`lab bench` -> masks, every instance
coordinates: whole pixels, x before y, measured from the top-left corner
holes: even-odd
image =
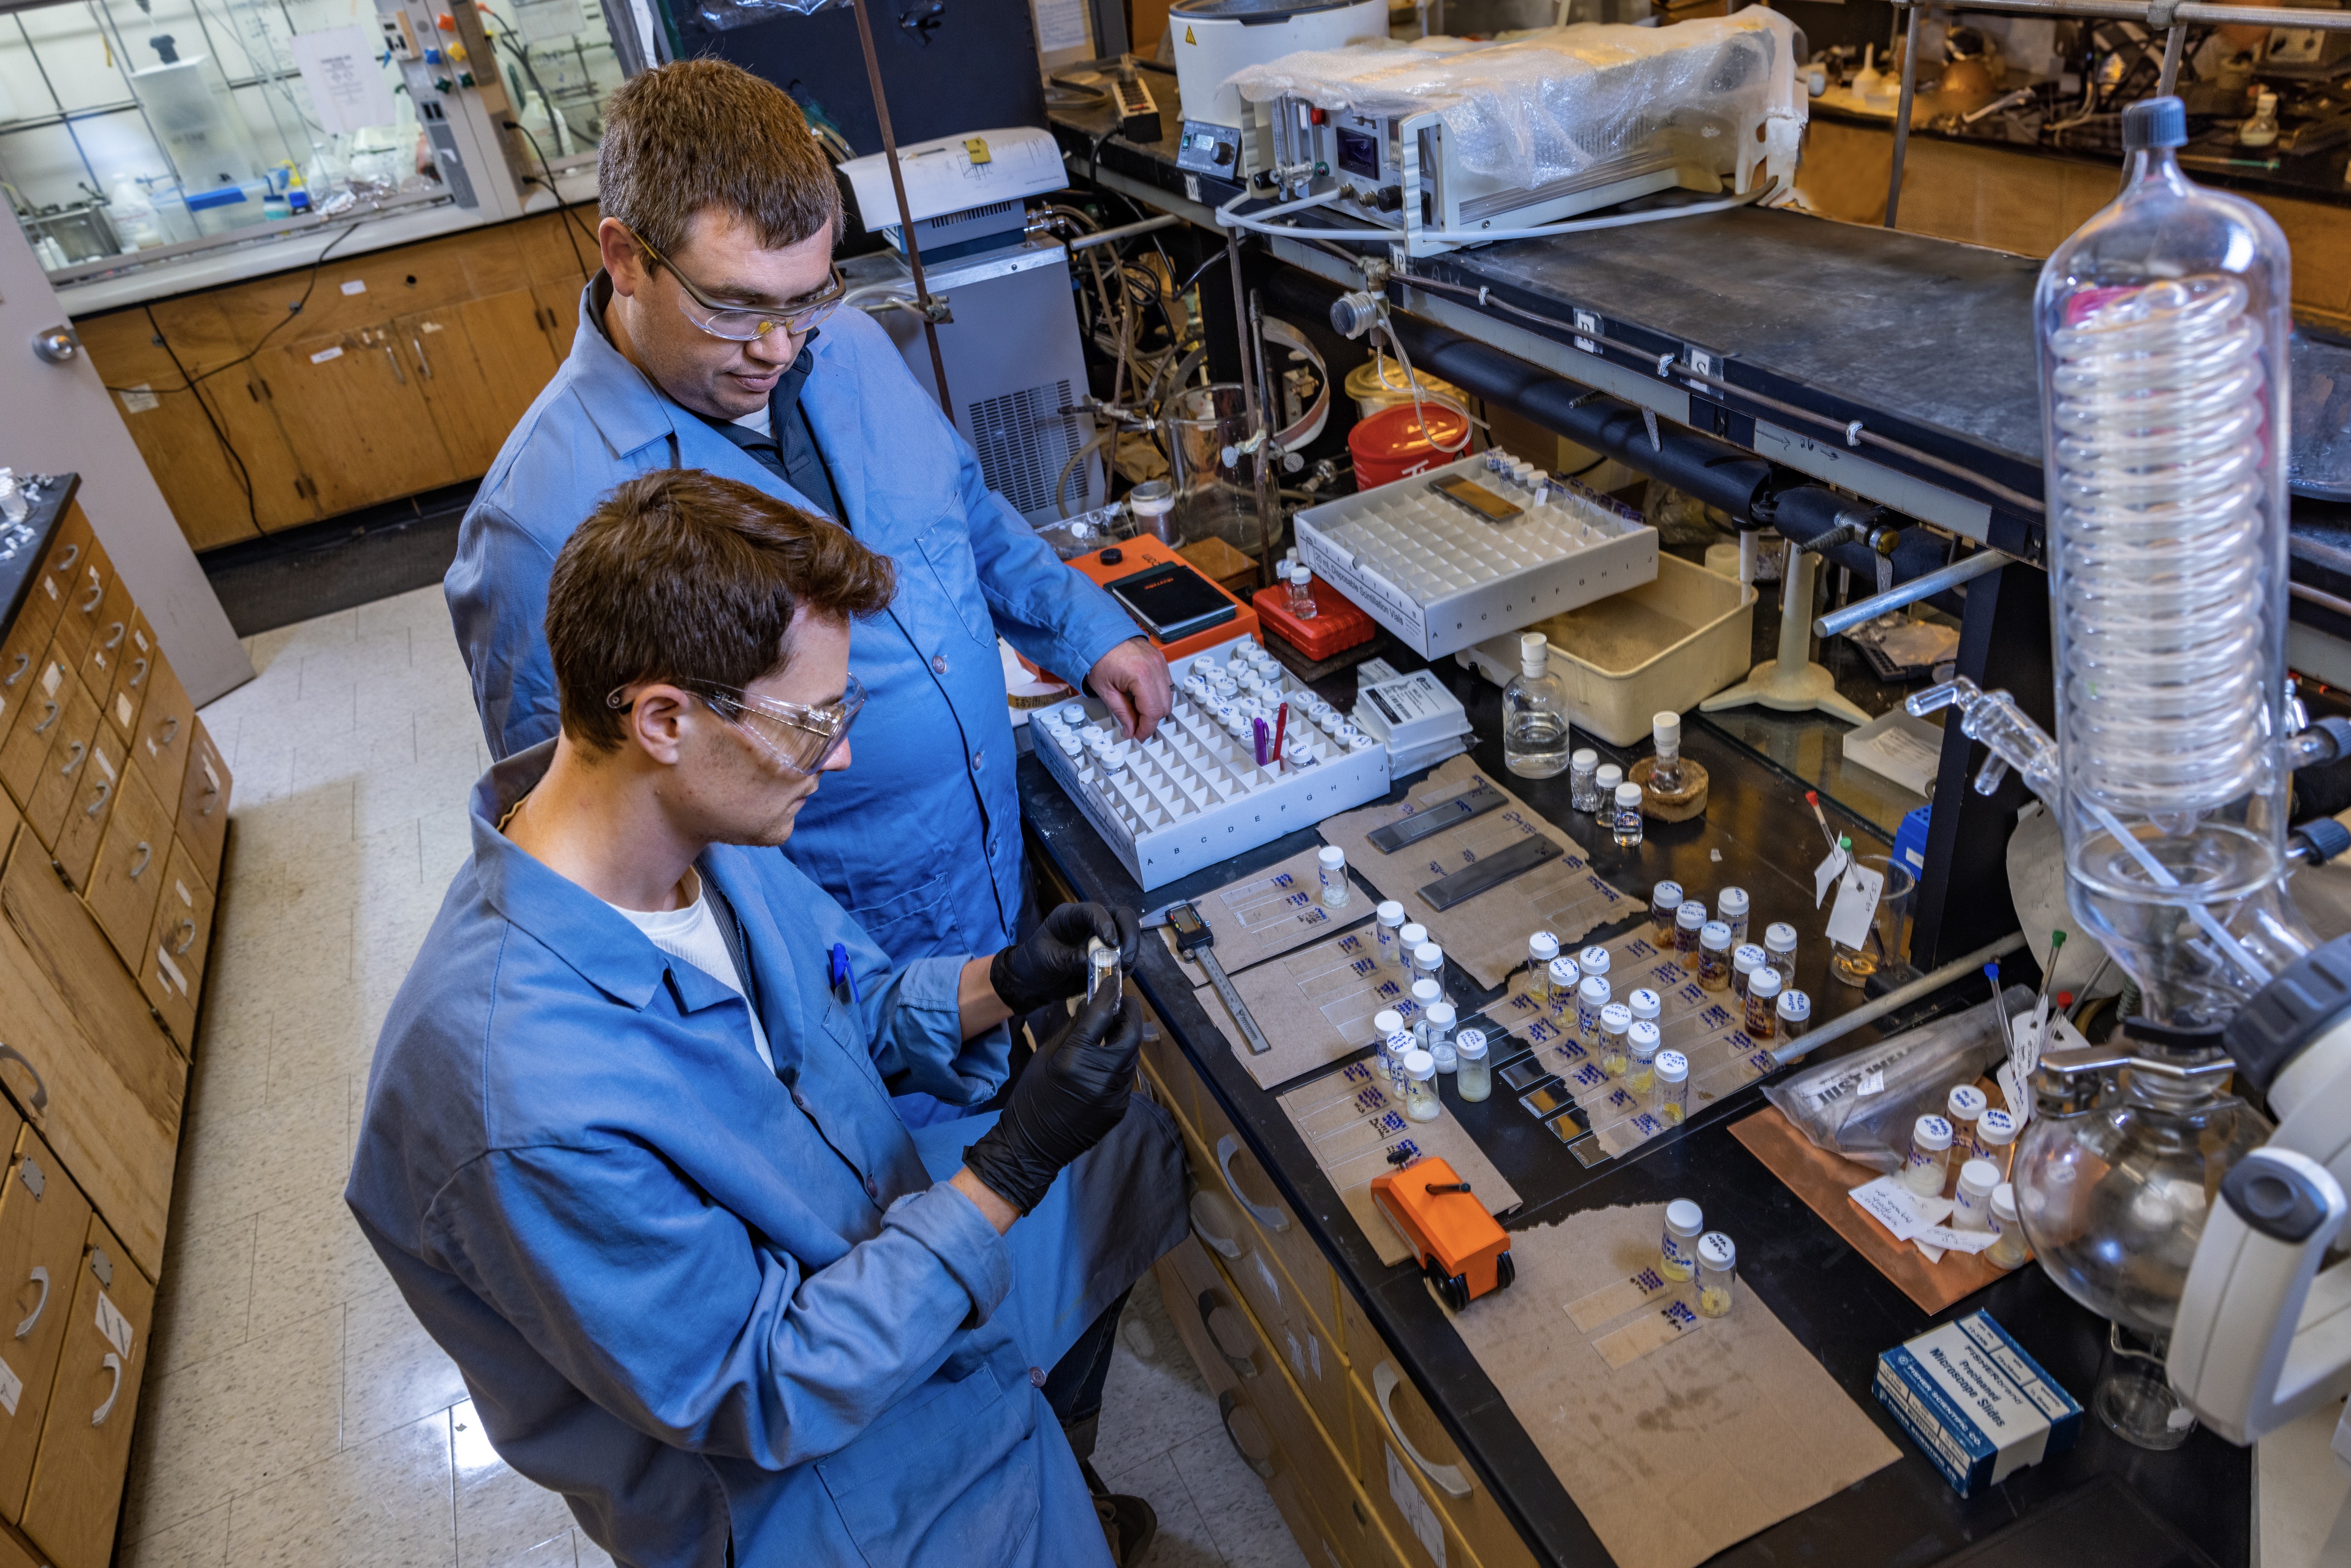
[[[1606,1564],[1612,1560],[1502,1397],[1493,1373],[1469,1354],[1415,1267],[1383,1265],[1268,1089],[1259,1089],[1199,1003],[1181,968],[1154,936],[1132,978],[1159,1031],[1144,1049],[1145,1074],[1182,1124],[1194,1180],[1236,1201],[1242,1235],[1190,1241],[1162,1268],[1163,1291],[1218,1398],[1236,1446],[1266,1482],[1311,1559],[1353,1568],[1435,1563],[1399,1505],[1387,1452],[1411,1452],[1410,1483],[1442,1530],[1446,1568]],[[1689,1197],[1738,1241],[1742,1279],[1902,1451],[1896,1463],[1718,1556],[1719,1563],[1934,1563],[2011,1528],[1986,1560],[2013,1565],[2062,1561],[2093,1539],[2120,1565],[2249,1562],[2252,1456],[2202,1431],[2170,1454],[2139,1451],[2085,1421],[2079,1447],[1962,1500],[1869,1396],[1877,1354],[1922,1332],[1931,1321],[1751,1156],[1729,1130],[1762,1103],[1751,1084],[1630,1154],[1587,1167],[1510,1096],[1447,1104],[1523,1199],[1503,1221],[1514,1232],[1586,1210]],[[1472,758],[1573,838],[1600,875],[1642,902],[1656,880],[1677,879],[1696,894],[1734,883],[1750,891],[1755,925],[1787,918],[1804,933],[1797,982],[1813,995],[1815,1027],[1860,1004],[1864,994],[1828,979],[1821,919],[1807,899],[1822,843],[1801,783],[1693,715],[1683,747],[1712,778],[1707,813],[1685,825],[1649,824],[1643,845],[1622,851],[1568,806],[1568,781],[1508,775],[1499,752],[1499,690],[1445,660],[1437,673],[1465,705],[1479,737]],[[1199,895],[1313,845],[1312,832],[1297,832],[1144,895],[1035,758],[1023,756],[1019,779],[1032,852],[1050,892],[1141,908]],[[1951,1310],[1988,1309],[2069,1390],[2086,1397],[2098,1371],[2106,1326],[2028,1266]],[[1829,1055],[1982,993],[1980,980],[1831,1044]],[[1316,684],[1322,696],[1344,706],[1353,695],[1346,674]],[[1493,1000],[1455,968],[1447,990]],[[1860,819],[1836,818],[1858,843],[1876,836]],[[1705,1508],[1707,1478],[1691,1475],[1687,1506]],[[1591,935],[1597,941],[1645,920],[1646,911]],[[1368,918],[1374,899],[1358,883],[1355,913]],[[1401,668],[1416,663],[1383,638],[1384,652]],[[1600,747],[1620,764],[1637,754]]]

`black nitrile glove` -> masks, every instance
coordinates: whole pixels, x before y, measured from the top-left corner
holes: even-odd
[[[1019,1076],[996,1126],[965,1150],[965,1163],[987,1186],[1026,1215],[1041,1202],[1058,1173],[1110,1133],[1123,1117],[1132,1094],[1142,1033],[1141,1009],[1107,986],[1087,1002],[1052,1043],[1038,1051]]]
[[[1083,995],[1088,979],[1088,938],[1096,938],[1118,950],[1121,972],[1131,971],[1139,957],[1140,930],[1133,912],[1092,903],[1065,904],[1050,912],[1026,940],[998,952],[990,965],[989,980],[998,996],[1018,1018],[1050,1003]]]

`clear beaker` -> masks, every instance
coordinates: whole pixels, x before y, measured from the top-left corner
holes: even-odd
[[[1917,883],[1910,871],[1885,855],[1854,856],[1854,864],[1882,873],[1884,881],[1878,904],[1862,946],[1855,948],[1833,942],[1829,971],[1837,981],[1858,988],[1876,973],[1907,965]]]
[[[1189,544],[1212,536],[1255,559],[1266,545],[1280,549],[1286,541],[1280,533],[1268,541],[1259,538],[1253,455],[1241,455],[1229,466],[1223,457],[1249,436],[1245,388],[1237,382],[1188,388],[1168,400],[1162,440],[1172,468],[1177,496],[1171,519],[1177,540]]]

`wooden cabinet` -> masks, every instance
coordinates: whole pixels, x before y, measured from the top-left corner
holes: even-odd
[[[142,991],[172,1040],[184,1054],[193,1050],[194,1023],[209,947],[215,895],[206,878],[200,873],[194,856],[183,841],[175,843],[166,877],[159,892],[156,913],[139,977]]]
[[[127,643],[116,663],[113,683],[101,704],[107,721],[126,743],[135,737],[138,716],[142,707],[159,651],[154,635],[142,613],[134,612]]]
[[[37,1132],[20,1125],[0,1197],[0,1519],[20,1521],[58,1363],[78,1265],[91,1218],[91,1207]]]
[[[71,574],[54,636],[70,664],[77,665],[89,643],[115,573],[103,548],[93,538],[84,546],[79,565]]]
[[[66,881],[76,889],[87,888],[116,793],[120,790],[127,765],[127,750],[121,739],[109,725],[101,721],[93,733],[89,754],[53,848],[54,858]]]
[[[89,908],[125,966],[136,969],[142,962],[144,939],[149,933],[175,839],[170,814],[135,772],[126,777],[85,892]]]
[[[66,722],[66,711],[73,691],[78,687],[71,657],[60,644],[53,643],[41,660],[19,703],[15,706],[5,743],[0,743],[0,784],[20,809],[28,802],[40,779],[42,767],[60,727]]]
[[[177,811],[177,835],[189,851],[197,874],[217,890],[225,848],[232,777],[220,751],[199,718],[196,723]]]
[[[25,1531],[50,1559],[54,1568],[105,1568],[110,1559],[152,1319],[152,1290],[101,1221],[93,1218],[74,1289],[55,1382],[21,1522]]]
[[[149,694],[141,708],[131,750],[131,766],[158,800],[175,808],[184,779],[196,722],[192,702],[166,658],[159,650],[149,680]]]
[[[201,550],[482,476],[516,421],[571,349],[582,283],[596,266],[593,209],[540,216],[329,262],[325,265],[80,319],[76,328],[189,541]]]
[[[45,847],[54,847],[81,775],[87,766],[95,736],[101,723],[96,701],[78,679],[68,675],[59,689],[64,701],[64,716],[54,731],[52,741],[37,774],[29,797],[21,801],[26,822]]]

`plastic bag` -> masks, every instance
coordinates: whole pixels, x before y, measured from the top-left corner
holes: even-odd
[[[1816,1146],[1886,1174],[1896,1174],[1907,1160],[1915,1122],[1920,1114],[1943,1113],[1952,1086],[1974,1082],[2005,1059],[2005,1046],[1992,1000],[1798,1072],[1765,1089],[1766,1097]],[[2011,1015],[2032,1006],[2034,993],[2022,987],[2011,987],[2005,994]]]
[[[849,8],[849,0],[697,0],[694,12],[703,25],[713,30],[723,31],[751,26],[788,16],[807,16],[824,11]]]

